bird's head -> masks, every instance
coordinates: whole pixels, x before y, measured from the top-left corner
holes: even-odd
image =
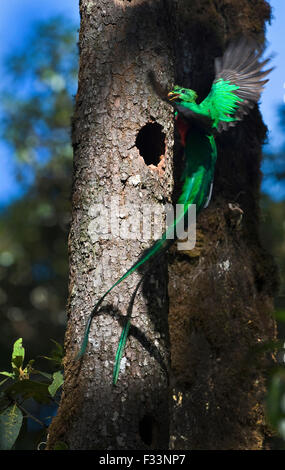
[[[173,90],[171,90],[168,94],[168,99],[171,101],[180,102],[182,101],[191,103],[195,103],[197,98],[197,94],[194,90],[183,88],[178,87],[180,86],[174,86]]]

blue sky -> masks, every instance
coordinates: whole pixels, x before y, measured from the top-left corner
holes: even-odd
[[[276,111],[278,106],[285,102],[285,90],[284,86],[285,82],[285,34],[284,30],[285,26],[285,0],[270,0],[269,2],[272,7],[273,13],[272,24],[267,26],[267,52],[269,55],[274,52],[275,56],[272,61],[275,68],[270,75],[270,80],[266,87],[266,88],[262,95],[261,106],[260,108],[265,122],[269,129],[270,146],[274,148],[278,147],[285,142],[285,137],[278,127],[278,115]]]
[[[32,29],[34,21],[44,20],[57,15],[63,15],[70,19],[79,26],[79,0],[0,0],[0,63],[1,85],[2,90],[6,80],[3,64],[5,56],[22,45]],[[8,204],[23,193],[23,188],[17,182],[15,175],[15,167],[10,150],[0,138],[0,207]]]
[[[32,29],[34,20],[43,20],[59,14],[64,15],[79,25],[79,0],[0,0],[0,71],[2,79],[2,88],[6,78],[3,73],[3,61],[5,56],[24,42]],[[270,0],[274,17],[271,24],[267,28],[267,54],[275,53],[273,63],[275,70],[271,73],[270,80],[263,94],[261,104],[261,110],[265,122],[269,129],[269,144],[271,148],[278,149],[285,139],[278,125],[278,118],[277,109],[285,100],[285,57],[284,36],[285,0]],[[1,167],[0,178],[0,206],[4,206],[17,197],[21,195],[22,188],[17,184],[14,173],[13,157],[4,142],[0,142],[0,163]],[[272,194],[276,199],[285,197],[285,188],[280,184],[267,180],[264,184],[264,188]]]

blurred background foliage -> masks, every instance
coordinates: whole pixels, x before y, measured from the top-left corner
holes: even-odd
[[[20,336],[26,345],[28,356],[33,358],[48,354],[51,348],[50,338],[63,343],[66,320],[65,310],[67,298],[68,272],[67,244],[70,216],[70,205],[72,170],[72,150],[70,142],[70,128],[74,97],[77,85],[78,59],[76,26],[61,16],[36,24],[27,43],[7,58],[6,69],[9,80],[1,97],[1,137],[12,150],[18,179],[24,188],[23,196],[0,210],[0,300],[1,322],[0,349],[0,370],[6,370],[10,360],[12,345]],[[280,272],[280,290],[276,299],[276,308],[280,318],[285,314],[285,202],[271,197],[268,192],[261,197],[261,237],[265,246],[274,256]],[[269,387],[268,408],[271,421],[276,429],[285,434],[285,417],[284,369],[274,369]],[[284,145],[278,152],[264,154],[264,177],[273,185],[285,183],[285,138]],[[23,436],[18,448],[35,448],[35,443]],[[55,410],[46,410],[41,407],[36,410],[33,404],[33,413],[42,417],[47,414],[53,414]],[[285,132],[285,105],[279,109],[281,127]],[[279,322],[279,338],[284,339],[285,334]],[[30,423],[30,430],[40,431]]]
[[[278,337],[280,345],[275,352],[276,362],[268,372],[268,390],[266,404],[267,416],[272,426],[278,433],[281,438],[280,442],[277,437],[274,441],[274,446],[278,449],[284,449],[285,444],[285,332],[285,200],[281,198],[273,198],[268,194],[262,193],[260,202],[261,208],[261,217],[260,234],[263,244],[273,256],[277,265],[279,271],[280,287],[275,299],[275,316],[277,321]],[[267,186],[275,189],[274,193],[277,194],[276,187],[281,188],[284,195],[285,175],[285,106],[284,104],[278,108],[279,118],[279,124],[284,136],[284,142],[276,152],[266,152],[263,156],[263,173],[264,177],[267,181]]]
[[[0,370],[8,366],[12,343],[20,336],[28,346],[28,351],[31,357],[46,354],[51,348],[50,337],[62,343],[66,320],[67,283],[68,275],[67,242],[70,217],[70,203],[72,168],[72,150],[70,142],[70,126],[73,107],[73,94],[76,90],[78,58],[76,26],[59,16],[45,22],[35,23],[32,34],[23,46],[6,59],[6,68],[9,82],[1,96],[1,137],[13,151],[18,179],[24,187],[24,193],[22,197],[0,211],[0,306],[1,310],[0,361]]]
[[[279,125],[284,135],[284,144],[274,153],[268,151],[264,152],[263,159],[263,177],[267,183],[267,187],[275,188],[273,192],[275,197],[271,197],[270,192],[262,193],[260,202],[261,210],[261,219],[260,234],[263,244],[274,257],[279,271],[280,283],[279,291],[275,299],[276,311],[285,311],[285,219],[285,200],[279,197],[276,188],[280,188],[284,189],[285,183],[285,105],[278,107],[279,121]]]

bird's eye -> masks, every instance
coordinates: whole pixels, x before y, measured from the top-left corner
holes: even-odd
[[[182,89],[181,92],[184,93],[185,93],[185,89]]]

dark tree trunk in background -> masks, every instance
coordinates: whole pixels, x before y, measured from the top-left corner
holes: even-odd
[[[80,71],[73,130],[74,161],[73,216],[70,238],[70,280],[69,319],[66,337],[65,383],[59,411],[50,428],[48,449],[58,440],[66,442],[70,449],[191,449],[261,449],[264,436],[264,358],[256,353],[257,347],[275,336],[275,326],[271,316],[273,292],[276,284],[275,267],[261,246],[258,237],[258,207],[261,148],[266,131],[257,109],[234,129],[218,138],[218,158],[212,203],[199,217],[196,249],[190,252],[171,252],[169,258],[169,325],[171,344],[172,377],[169,386],[167,370],[169,366],[167,271],[166,258],[162,259],[139,291],[134,304],[132,323],[124,360],[117,387],[112,387],[112,371],[117,344],[130,299],[144,269],[125,281],[108,296],[100,313],[93,321],[87,353],[81,362],[75,361],[87,319],[95,302],[151,243],[137,236],[138,227],[133,228],[135,240],[125,239],[115,232],[100,239],[96,230],[98,202],[110,210],[112,196],[117,196],[122,211],[120,217],[128,223],[130,219],[123,212],[123,204],[133,203],[142,216],[144,204],[157,204],[162,214],[166,202],[171,201],[179,189],[179,175],[181,171],[181,153],[178,144],[173,163],[173,115],[170,108],[154,95],[147,81],[147,71],[152,70],[160,83],[169,88],[175,83],[197,90],[202,99],[208,93],[213,77],[214,56],[221,55],[229,39],[245,35],[253,37],[263,44],[264,24],[271,12],[265,0],[168,0],[81,0]]]
[[[265,389],[264,370],[266,363],[263,356],[257,353],[262,344],[275,337],[275,324],[272,317],[272,297],[276,287],[276,272],[272,259],[263,249],[259,240],[259,206],[261,146],[265,137],[266,129],[256,108],[243,122],[217,139],[218,155],[212,204],[199,217],[196,249],[188,253],[179,254],[169,268],[169,287],[170,309],[169,316],[173,374],[174,380],[174,408],[171,433],[171,447],[178,449],[259,449],[263,446],[265,426],[263,403]],[[262,45],[264,40],[264,22],[270,17],[270,8],[266,1],[236,0],[178,2],[176,51],[187,50],[191,59],[187,64],[187,59],[176,54],[178,76],[177,81],[198,91],[200,98],[207,96],[213,75],[213,57],[221,54],[225,42],[243,35],[256,39]]]

